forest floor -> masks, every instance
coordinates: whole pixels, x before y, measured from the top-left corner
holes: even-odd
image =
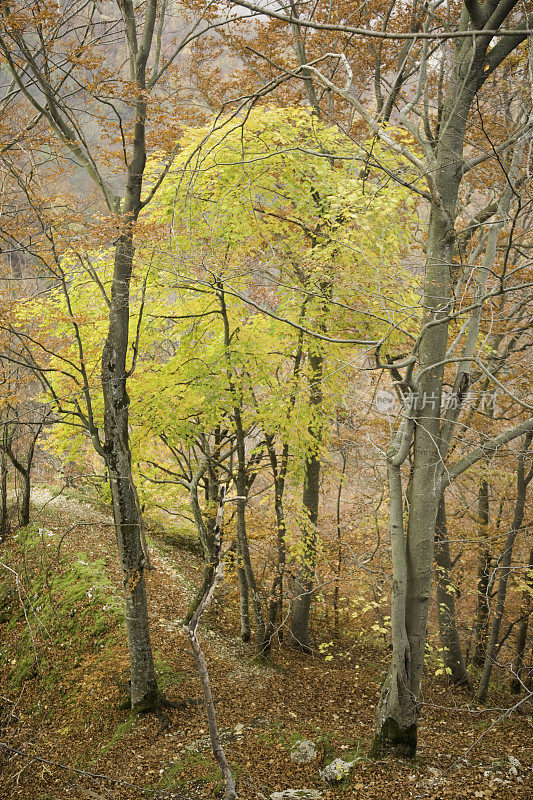
[[[0,799],[27,800],[177,798],[217,798],[221,780],[211,754],[199,680],[179,623],[199,577],[200,563],[193,554],[162,539],[151,540],[155,569],[148,576],[152,639],[161,688],[171,701],[188,701],[184,709],[165,709],[166,720],[153,714],[133,715],[122,705],[127,692],[128,658],[120,611],[120,587],[114,533],[109,516],[91,505],[38,488],[35,494],[34,524],[2,544],[0,584]],[[320,791],[323,798],[378,800],[399,798],[531,798],[532,720],[524,703],[511,714],[506,711],[520,700],[502,685],[491,692],[489,706],[478,706],[467,690],[449,688],[442,679],[429,674],[425,684],[417,761],[373,760],[366,758],[373,731],[375,708],[389,653],[384,640],[347,631],[343,639],[330,644],[314,655],[304,656],[276,642],[269,667],[253,664],[253,648],[237,639],[236,589],[231,581],[222,585],[198,632],[208,663],[220,730],[241,800],[264,800],[277,790],[306,788]],[[335,755],[347,760],[361,756],[345,784],[327,791],[319,778],[319,769]],[[301,738],[315,741],[319,757],[301,766],[290,759],[291,747]]]

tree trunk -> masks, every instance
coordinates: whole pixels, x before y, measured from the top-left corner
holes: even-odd
[[[451,582],[451,576],[452,566],[450,554],[446,517],[445,494],[440,497],[435,530],[436,536],[435,556],[436,566],[436,597],[440,639],[443,650],[443,659],[445,668],[451,682],[457,685],[468,685],[469,681],[462,652],[460,639],[456,624],[455,601],[455,590]]]
[[[251,633],[249,593],[248,585],[244,568],[240,544],[237,540],[236,556],[237,554],[237,575],[239,586],[239,600],[240,618],[241,640],[244,642],[249,642],[251,638]]]
[[[237,499],[237,534],[240,556],[248,590],[251,595],[252,607],[256,628],[256,651],[258,656],[262,655],[263,646],[265,638],[265,626],[261,599],[256,582],[250,555],[247,536],[245,515],[246,499]],[[247,489],[245,455],[244,434],[240,417],[240,410],[234,409],[237,414],[236,418],[237,448],[238,462],[236,486],[239,498],[246,498]]]
[[[233,408],[237,456],[237,464],[236,487],[238,496],[237,503],[237,544],[239,579],[241,591],[241,636],[244,641],[249,639],[249,623],[248,598],[251,594],[252,608],[256,625],[256,655],[261,656],[263,646],[265,638],[265,625],[261,600],[256,582],[250,555],[247,536],[245,512],[248,489],[246,463],[245,433],[242,419],[240,406],[235,402]],[[218,280],[217,287],[220,306],[224,329],[225,354],[227,362],[227,373],[228,385],[236,401],[238,394],[231,363],[229,350],[231,342],[230,327],[225,298],[223,284]]]
[[[424,291],[424,310],[418,355],[419,365],[416,381],[417,400],[413,408],[415,425],[409,499],[410,503],[405,546],[405,559],[393,556],[393,587],[406,583],[400,602],[394,587],[391,618],[404,617],[397,621],[393,642],[392,664],[378,704],[376,734],[372,750],[374,754],[392,752],[413,757],[416,753],[420,687],[423,671],[434,554],[434,536],[443,470],[441,448],[441,404],[444,366],[447,351],[449,322],[446,318],[450,310],[457,201],[462,174],[465,127],[473,99],[482,81],[485,45],[479,47],[470,40],[455,44],[455,58],[443,111],[434,166],[434,189],[438,196],[432,198],[429,224]],[[401,479],[389,466],[391,525],[398,525],[397,514],[392,515],[392,508],[401,493]]]
[[[189,486],[189,496],[192,513],[196,524],[201,545],[204,557],[204,566],[202,582],[194,598],[190,604],[184,619],[184,625],[188,625],[197,609],[202,599],[213,582],[214,575],[213,552],[213,533],[215,522],[211,524],[209,519],[207,526],[204,520],[198,498],[198,484],[208,465],[204,463],[193,477]],[[212,488],[212,481],[209,481],[208,490],[208,498]],[[207,529],[211,527],[211,532]]]
[[[29,468],[28,468],[21,472],[22,484],[22,499],[19,519],[21,527],[27,527],[30,523],[30,511],[31,489],[31,473]]]
[[[317,523],[318,519],[321,460],[319,450],[321,439],[321,416],[323,397],[322,384],[324,365],[324,356],[316,343],[309,351],[309,362],[311,374],[310,395],[310,403],[312,416],[309,431],[315,441],[311,451],[306,457],[305,466],[303,495],[302,499],[304,518],[302,534],[302,553],[295,582],[290,634],[292,646],[305,652],[310,652],[309,623],[317,554]]]
[[[7,534],[9,525],[8,524],[7,482],[8,468],[6,455],[3,449],[0,452],[0,540],[3,540]]]
[[[131,701],[133,710],[145,710],[155,706],[159,699],[150,638],[144,573],[145,561],[141,540],[142,521],[133,479],[129,435],[129,399],[126,387],[127,376],[126,359],[129,342],[129,289],[134,257],[133,236],[130,217],[135,218],[139,207],[141,183],[145,160],[144,149],[138,141],[138,151],[130,163],[123,221],[125,228],[115,251],[114,269],[108,335],[103,349],[101,378],[104,402],[104,425],[105,441],[103,448],[109,479],[119,556],[122,569],[125,598],[125,613],[131,668]],[[144,141],[144,111],[138,110],[134,136]]]
[[[273,437],[266,435],[267,443],[274,479],[274,498],[277,532],[277,563],[270,594],[267,625],[261,654],[268,657],[277,625],[282,613],[283,585],[286,557],[286,529],[283,499],[285,480],[285,471],[288,453],[288,446],[284,444],[280,471],[278,466]]]
[[[213,753],[223,777],[224,785],[224,800],[236,800],[237,796],[235,783],[220,738],[217,722],[215,705],[212,695],[208,670],[206,662],[196,631],[202,614],[209,606],[217,586],[223,580],[222,541],[222,522],[226,487],[224,483],[221,487],[218,512],[214,529],[213,556],[213,573],[211,582],[206,588],[197,608],[188,623],[182,627],[188,638],[201,680],[208,723],[210,739]]]
[[[487,527],[489,523],[489,485],[484,479],[480,484],[478,493],[479,537],[479,549],[477,579],[477,602],[475,628],[475,645],[473,663],[477,666],[482,666],[485,658],[490,606],[489,589],[489,583],[491,563],[491,554],[487,541]]]
[[[510,688],[513,693],[520,693],[524,687],[522,680],[522,675],[524,656],[526,648],[529,619],[531,612],[531,596],[533,592],[533,547],[530,551],[528,568],[526,576],[526,586],[523,591],[522,600],[522,610],[524,617],[520,624],[517,635],[515,656],[513,664],[513,676],[510,683]]]
[[[492,671],[497,656],[499,635],[505,606],[508,582],[511,571],[512,554],[516,537],[522,525],[525,509],[525,504],[528,485],[533,475],[533,466],[526,477],[525,470],[525,458],[532,439],[533,434],[526,434],[525,442],[520,454],[517,475],[517,498],[511,527],[507,536],[504,550],[498,562],[500,573],[498,585],[495,614],[492,622],[488,644],[477,694],[477,699],[481,702],[485,701]]]
[[[342,467],[337,494],[336,509],[337,565],[335,572],[335,577],[333,597],[334,631],[335,638],[339,637],[339,606],[340,584],[342,568],[342,550],[341,527],[341,508],[342,492],[347,464],[347,454],[341,449]]]
[[[414,397],[412,398],[387,456],[387,467],[390,499],[389,522],[393,568],[393,578],[391,604],[392,662],[383,686],[377,708],[376,732],[370,752],[371,757],[379,757],[391,750],[402,756],[410,757],[416,752],[418,711],[412,700],[410,689],[411,655],[406,626],[406,608],[408,569],[406,544],[404,529],[403,493],[401,467],[409,452],[413,430]]]

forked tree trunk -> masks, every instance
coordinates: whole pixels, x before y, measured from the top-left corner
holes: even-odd
[[[269,655],[274,634],[279,621],[279,638],[283,636],[282,616],[283,612],[283,590],[286,562],[286,523],[284,505],[284,493],[290,452],[288,443],[284,442],[282,446],[281,457],[279,461],[276,453],[274,435],[265,432],[265,437],[273,474],[275,499],[275,511],[277,531],[277,564],[270,595],[267,626],[263,651],[264,655]],[[298,335],[297,346],[294,358],[293,385],[289,399],[288,419],[295,406],[303,358],[303,349],[304,337],[302,328]],[[299,316],[300,325],[304,322],[309,298],[304,297]]]
[[[241,409],[238,403],[239,390],[235,383],[230,357],[231,334],[223,285],[221,281],[217,281],[217,290],[224,330],[225,353],[227,365],[226,370],[228,385],[235,400],[233,408],[233,418],[235,426],[237,461],[236,487],[238,498],[236,502],[237,528],[237,550],[239,583],[241,591],[241,638],[245,641],[250,639],[249,618],[249,598],[251,597],[252,608],[256,629],[256,653],[261,658],[265,635],[265,625],[261,598],[258,590],[249,550],[245,515],[248,490],[246,459],[245,432],[242,420]]]
[[[445,494],[440,499],[436,523],[435,559],[436,565],[436,597],[440,639],[443,650],[443,659],[445,668],[450,681],[457,685],[468,685],[469,681],[462,652],[460,637],[456,624],[455,599],[455,590],[451,581],[452,564],[450,554],[446,517]]]
[[[410,502],[405,543],[405,557],[393,556],[393,586],[400,580],[405,587],[401,601],[393,587],[392,617],[402,617],[393,631],[393,655],[391,667],[378,704],[376,733],[372,749],[374,755],[390,752],[411,757],[416,755],[420,688],[423,669],[434,556],[434,533],[441,488],[442,467],[440,450],[441,434],[440,428],[442,387],[448,337],[448,320],[455,237],[454,224],[461,173],[464,133],[470,107],[477,88],[477,77],[482,55],[473,53],[470,47],[464,43],[456,46],[456,60],[443,112],[440,137],[437,150],[435,180],[440,203],[432,202],[429,225],[424,295],[423,333],[420,341],[417,395],[412,408],[415,419],[412,468],[410,484]],[[400,524],[392,516],[392,506],[400,501],[392,499],[402,489],[396,485],[398,477],[394,471],[392,486],[389,464],[389,482],[391,498],[391,536],[393,524]]]
[[[449,322],[447,316],[451,310],[455,239],[458,194],[464,167],[463,150],[466,125],[473,100],[487,77],[522,40],[519,36],[498,43],[487,53],[492,37],[467,37],[455,41],[453,63],[439,127],[432,168],[431,202],[424,288],[424,309],[418,355],[418,371],[415,376],[417,400],[408,407],[414,429],[407,530],[404,542],[403,531],[402,484],[399,466],[407,456],[411,441],[405,442],[403,435],[395,442],[388,459],[393,551],[392,635],[393,653],[391,668],[378,703],[376,733],[372,749],[373,754],[392,752],[412,756],[416,754],[420,690],[422,677],[434,554],[434,532],[439,501],[445,482],[443,474],[443,455],[449,445],[449,437],[441,430],[441,405],[444,365],[446,361]],[[487,8],[482,13],[482,24],[503,23],[516,3],[499,2],[491,13]],[[455,393],[460,394],[464,383],[468,386],[470,352]],[[469,11],[463,6],[459,29],[466,31],[470,24]],[[407,432],[408,423],[404,412],[402,426]],[[445,433],[449,427],[445,416]]]

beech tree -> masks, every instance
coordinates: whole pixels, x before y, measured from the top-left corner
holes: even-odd
[[[95,189],[96,218],[90,219],[82,205],[78,219],[86,223],[96,239],[114,241],[114,264],[109,298],[102,300],[108,316],[107,336],[101,352],[101,386],[104,404],[103,431],[94,421],[89,377],[84,365],[83,347],[75,319],[71,313],[72,332],[79,348],[80,401],[76,415],[89,432],[96,452],[104,459],[109,479],[124,589],[131,670],[131,703],[135,709],[147,709],[160,702],[150,642],[144,573],[145,558],[141,544],[141,516],[133,479],[129,435],[129,399],[126,385],[136,363],[127,357],[132,343],[130,328],[130,287],[135,251],[135,233],[140,212],[152,200],[156,187],[142,193],[148,147],[167,148],[160,179],[165,175],[172,160],[176,138],[169,144],[168,134],[179,131],[177,118],[158,119],[156,109],[177,58],[187,45],[206,30],[207,24],[198,14],[178,37],[165,30],[171,9],[167,3],[154,0],[139,5],[123,0],[107,4],[69,0],[60,6],[48,0],[38,4],[15,1],[2,9],[0,28],[0,57],[10,82],[6,87],[6,110],[17,103],[30,110],[25,127],[4,148],[7,153],[23,135],[43,130],[53,158],[67,167],[73,162],[79,175],[85,174]],[[51,239],[61,228],[45,229],[51,252],[48,267],[69,296],[65,277],[57,265],[58,254]],[[106,68],[113,52],[115,71]],[[37,374],[44,375],[37,362],[33,364]],[[99,137],[110,149],[100,147]]]
[[[347,25],[343,20],[323,22],[317,10],[308,11],[293,5],[290,14],[265,8],[264,13],[299,30],[345,33],[346,38],[339,52],[330,52],[313,62],[300,47],[299,66],[292,71],[310,90],[314,87],[345,102],[380,142],[406,157],[425,183],[409,183],[427,202],[430,209],[424,272],[423,313],[420,330],[411,352],[390,360],[379,357],[379,367],[393,371],[404,396],[404,413],[387,454],[393,570],[392,621],[393,654],[391,667],[378,706],[373,754],[391,751],[410,756],[416,752],[420,694],[433,568],[435,527],[440,496],[448,482],[480,459],[533,428],[533,418],[503,433],[492,436],[449,468],[445,461],[470,382],[471,364],[480,362],[474,352],[479,333],[479,312],[489,297],[486,269],[477,271],[475,297],[470,300],[471,308],[456,310],[463,266],[456,255],[461,185],[480,166],[506,152],[515,142],[526,142],[532,131],[528,109],[504,135],[490,140],[489,148],[466,147],[466,131],[476,113],[476,104],[489,77],[497,73],[508,57],[526,40],[532,21],[517,2],[464,2],[459,9],[449,8],[447,18],[439,19],[438,5],[416,7],[406,29],[394,32],[389,25],[399,17],[394,3],[386,14],[378,14],[371,29]],[[376,39],[375,62],[377,109],[374,113],[356,92],[348,45],[359,36]],[[462,315],[468,319],[463,331],[461,356],[448,355],[450,322]],[[398,58],[392,80],[385,80],[382,42],[397,39]],[[446,406],[442,399],[446,365],[457,364],[452,393],[454,404]],[[408,151],[403,140],[388,129],[390,121],[404,129],[419,151]],[[234,4],[258,13],[260,6],[246,0],[239,0]],[[402,476],[402,465],[410,459],[409,476]],[[437,85],[434,110],[429,85]],[[341,87],[337,76],[341,68],[347,80]],[[520,291],[509,282],[502,291]],[[437,45],[448,38],[451,44]]]

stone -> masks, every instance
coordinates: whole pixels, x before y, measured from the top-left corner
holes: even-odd
[[[270,800],[322,800],[323,794],[317,790],[309,789],[288,789],[280,792],[276,792],[270,795]]]
[[[318,753],[317,749],[313,741],[309,740],[301,740],[292,747],[290,755],[292,761],[300,764],[309,763],[317,757]]]
[[[347,762],[340,758],[336,758],[320,772],[320,777],[325,785],[334,785],[340,782],[348,776],[352,768],[357,762],[359,759],[349,762]]]

